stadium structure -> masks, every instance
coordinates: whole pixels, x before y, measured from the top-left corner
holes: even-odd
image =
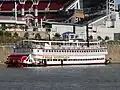
[[[43,29],[45,27],[46,23],[55,25],[59,24],[64,25],[68,25],[76,26],[76,25],[84,28],[84,27],[87,23],[92,29],[89,30],[90,34],[94,36],[95,37],[99,35],[103,35],[103,37],[110,31],[109,35],[110,39],[114,39],[113,31],[116,31],[114,30],[107,30],[110,28],[115,29],[116,27],[117,18],[119,18],[118,12],[119,10],[116,12],[115,7],[115,1],[113,0],[71,0],[14,0],[16,1],[10,0],[4,0],[0,1],[0,19],[1,27],[4,23],[7,27],[11,28],[10,27],[15,25],[15,27],[19,28],[22,30],[28,30],[30,28],[34,28],[31,30],[38,30],[38,28],[42,28]],[[103,34],[99,33],[104,30],[106,30],[107,31]],[[61,33],[65,30],[60,29],[62,30],[57,30],[58,33],[58,31]],[[119,33],[118,28],[117,26],[116,33]],[[52,27],[48,27],[51,28],[52,31]],[[71,28],[75,29],[74,27]],[[22,29],[21,28],[25,28],[23,29]]]

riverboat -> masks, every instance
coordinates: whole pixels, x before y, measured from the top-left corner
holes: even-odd
[[[106,60],[106,56],[108,53],[107,49],[106,42],[96,41],[92,42],[94,41],[89,42],[89,46],[88,47],[88,42],[81,41],[77,40],[61,41],[49,41],[31,40],[24,40],[20,41],[15,45],[13,49],[13,53],[12,53],[7,57],[7,61],[4,63],[6,63],[8,67],[14,67],[12,66],[19,67],[37,66],[41,66],[58,65],[77,65],[100,64],[105,64],[109,61]]]

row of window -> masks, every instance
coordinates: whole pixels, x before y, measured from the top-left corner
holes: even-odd
[[[82,61],[95,60],[104,60],[104,58],[93,58],[89,59],[37,59],[39,60],[35,59],[35,61],[45,61],[43,60],[52,61]]]
[[[84,46],[85,45],[86,47],[87,43],[59,43],[53,42],[55,43],[51,43],[51,45],[73,45]],[[88,43],[91,45],[101,45],[100,43]],[[102,46],[103,45],[105,44],[102,44]]]
[[[47,59],[47,61],[62,61],[60,60],[67,61],[84,61],[88,60],[86,61],[91,60],[103,60],[105,58],[93,58],[89,59]]]
[[[103,52],[107,51],[103,49],[101,50],[43,50],[43,52]],[[38,52],[39,52],[39,51],[38,50]]]

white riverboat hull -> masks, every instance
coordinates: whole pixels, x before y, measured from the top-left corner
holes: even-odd
[[[100,61],[102,60],[95,61],[97,60],[92,60],[90,61],[63,61],[63,64],[62,65],[75,65],[79,64],[77,65],[82,64],[105,64],[105,60]],[[49,61],[48,60],[47,65],[61,65],[61,62],[62,61],[57,62],[59,61],[53,61],[55,62],[51,61]]]

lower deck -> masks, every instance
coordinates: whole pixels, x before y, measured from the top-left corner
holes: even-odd
[[[31,54],[27,55],[19,55],[13,54],[15,55],[11,55],[8,59],[8,64],[11,65],[11,64],[14,65],[20,65],[18,66],[22,65],[29,66],[27,65],[36,66],[40,66],[55,65],[82,65],[86,64],[84,65],[88,64],[86,65],[91,64],[104,64],[106,63],[106,59],[105,54],[94,55],[90,56],[92,55],[86,55],[82,56],[78,55],[67,56],[67,55],[62,56],[58,55],[60,56],[56,55],[52,56],[51,55],[47,56],[43,55],[36,55],[38,54],[34,55]]]

